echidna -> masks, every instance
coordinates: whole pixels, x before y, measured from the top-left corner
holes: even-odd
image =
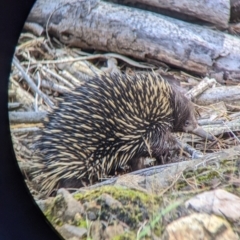
[[[43,190],[51,190],[56,187],[78,187],[107,175],[110,171],[119,167],[123,167],[128,163],[141,157],[149,157],[158,158],[166,148],[168,141],[172,140],[171,132],[190,132],[205,138],[212,139],[197,124],[192,103],[165,80],[155,74],[137,74],[133,76],[114,74],[97,76],[87,81],[73,92],[64,96],[58,107],[53,110],[44,123],[44,127],[36,145],[37,161],[40,165],[38,170],[33,173],[34,178]]]

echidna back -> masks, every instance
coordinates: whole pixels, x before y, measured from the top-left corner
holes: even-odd
[[[48,116],[48,120],[44,122],[44,127],[37,144],[37,152],[41,152],[41,161],[44,166],[40,171],[35,172],[36,179],[38,179],[43,189],[51,189],[61,182],[86,182],[106,176],[110,170],[122,167],[132,158],[143,155],[160,154],[165,142],[164,135],[173,128],[173,89],[166,81],[152,74],[141,74],[133,76],[113,74],[115,75],[102,75],[87,81],[73,92],[65,95],[57,108]],[[40,172],[44,172],[41,178]]]

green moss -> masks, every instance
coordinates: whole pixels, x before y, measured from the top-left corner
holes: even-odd
[[[91,211],[95,212],[100,220],[105,220],[111,219],[111,215],[115,215],[120,221],[124,222],[128,225],[133,229],[139,228],[138,223],[150,218],[150,216],[157,212],[162,201],[162,199],[158,196],[135,190],[128,189],[120,186],[104,186],[100,188],[95,189],[83,194],[81,193],[74,194],[74,198],[81,202],[81,203],[88,202],[87,212]],[[101,198],[102,194],[108,194],[122,204],[112,207],[106,204],[106,202]],[[92,207],[96,207],[100,210],[97,213],[96,209],[92,209]],[[89,204],[89,203],[93,202],[93,204]],[[108,223],[111,224],[111,222]]]
[[[48,210],[44,212],[44,214],[48,221],[50,221],[52,224],[53,220],[53,215],[52,217],[51,212],[52,211]]]
[[[53,214],[53,210],[55,203],[55,199],[51,202],[53,203],[49,205],[46,211],[43,212],[48,221],[52,223],[53,224],[55,224],[56,221],[57,223],[56,218],[56,216],[55,218]]]
[[[44,214],[48,221],[55,226],[57,225],[58,226],[62,226],[63,224],[62,220],[59,219],[61,218],[58,218],[52,215],[52,211],[51,210],[47,210],[49,211],[44,212]]]
[[[128,233],[124,233],[120,235],[113,237],[113,240],[136,240],[136,234],[133,232],[126,232]]]
[[[174,182],[171,187],[167,188],[163,195],[159,196],[136,190],[129,189],[119,186],[105,186],[82,193],[74,194],[74,198],[83,204],[85,208],[85,214],[76,219],[72,224],[89,229],[89,223],[86,216],[92,211],[96,215],[97,219],[111,225],[117,220],[124,223],[129,227],[129,231],[114,237],[113,240],[151,239],[152,235],[160,238],[161,237],[167,223],[171,222],[188,213],[182,204],[187,199],[201,192],[208,190],[218,182],[223,189],[240,196],[240,187],[229,180],[239,178],[239,169],[233,161],[226,161],[222,163],[214,164],[207,166],[200,167],[196,169],[188,169],[184,171],[182,176]],[[62,223],[60,219],[53,217],[54,213],[54,208],[49,208],[45,214],[50,221],[55,225],[61,225]],[[107,194],[120,203],[111,205],[107,203],[103,194]],[[58,199],[56,198],[53,204],[60,205]],[[175,203],[181,198],[181,205]]]
[[[123,202],[127,205],[130,203],[134,203],[138,204],[140,202],[144,204],[148,204],[153,203],[160,200],[158,199],[161,199],[156,196],[139,191],[135,190],[127,189],[123,187],[119,186],[104,186],[102,187],[97,189],[91,190],[84,194],[80,193],[75,194],[74,197],[77,200],[82,202],[89,201],[90,201],[99,197],[104,193],[106,193],[110,195],[114,198],[122,202],[123,204]]]
[[[83,219],[82,219],[74,224],[77,225],[75,226],[86,228],[88,227],[87,221]]]

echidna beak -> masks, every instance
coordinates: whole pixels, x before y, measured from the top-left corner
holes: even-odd
[[[215,140],[215,138],[205,131],[204,130],[202,127],[198,126],[197,125],[197,129],[196,127],[192,132],[194,134],[198,136],[208,140],[213,141]]]

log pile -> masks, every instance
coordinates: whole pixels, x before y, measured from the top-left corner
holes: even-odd
[[[82,84],[88,77],[105,72],[126,72],[130,74],[137,72],[153,71],[178,85],[195,104],[200,114],[199,124],[221,140],[207,146],[201,139],[184,133],[178,137],[198,150],[211,153],[239,144],[240,122],[240,85],[240,34],[239,11],[240,1],[217,0],[212,7],[212,2],[187,0],[181,1],[152,1],[137,0],[129,2],[125,0],[103,1],[96,0],[74,1],[58,0],[51,2],[44,0],[38,0],[29,15],[15,52],[10,78],[9,99],[9,115],[13,137],[16,147],[16,155],[24,162],[24,154],[22,145],[26,146],[30,143],[26,138],[31,138],[32,134],[40,129],[42,120],[51,108],[58,103],[58,96],[66,94]],[[189,157],[188,153],[184,152],[185,156]]]

